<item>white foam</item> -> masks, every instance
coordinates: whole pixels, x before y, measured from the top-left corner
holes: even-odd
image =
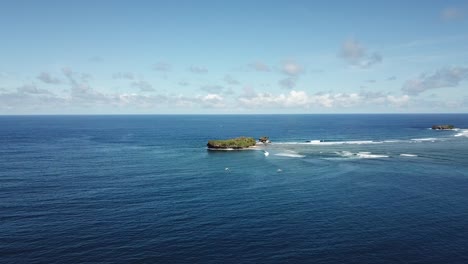
[[[387,158],[390,156],[384,155],[373,154],[370,152],[360,152],[354,153],[347,151],[341,151],[335,153],[343,157],[350,158],[359,158],[368,159],[383,158]]]
[[[418,157],[418,155],[414,154],[407,154],[404,153],[400,154],[400,156],[405,157]]]
[[[294,153],[278,153],[274,155],[279,156],[288,157],[295,158],[302,158],[306,156],[304,155],[302,155]]]
[[[433,142],[439,139],[435,138],[417,138],[415,139],[411,139],[412,141],[421,142]]]
[[[268,151],[264,151],[264,155],[267,156],[269,156],[269,152]]]
[[[382,142],[387,143],[398,143],[403,141],[401,140],[385,140]]]
[[[319,145],[336,145],[355,144],[359,144],[357,145],[366,144],[377,144],[384,143],[379,141],[365,140],[357,141],[359,140],[353,141],[331,141],[315,140],[311,140],[302,144]]]
[[[461,129],[456,131],[460,133],[458,133],[453,136],[457,137],[468,137],[468,129]]]
[[[342,151],[340,152],[336,152],[336,154],[337,154],[344,157],[350,157],[354,155],[354,153],[347,151]]]
[[[384,155],[371,154],[370,152],[359,152],[355,155],[357,155],[357,157],[362,158],[387,158],[390,156]]]

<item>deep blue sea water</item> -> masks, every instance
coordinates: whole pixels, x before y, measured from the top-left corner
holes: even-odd
[[[468,114],[413,115],[316,115],[138,116],[0,116],[0,263],[468,263]],[[262,150],[219,152],[206,151],[207,140],[243,136],[257,137],[268,135],[273,143],[263,148],[268,152],[267,157]],[[455,124],[459,129],[452,131],[432,131],[432,124]]]

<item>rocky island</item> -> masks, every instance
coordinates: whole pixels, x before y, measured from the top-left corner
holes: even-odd
[[[434,130],[451,130],[455,128],[454,125],[433,125],[432,128]]]
[[[209,140],[207,144],[208,149],[211,150],[239,150],[251,148],[257,144],[257,142],[254,138],[248,137],[240,137],[236,138],[223,140]]]

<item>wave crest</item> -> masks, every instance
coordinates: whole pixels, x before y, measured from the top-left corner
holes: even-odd
[[[303,155],[295,153],[287,152],[283,152],[285,153],[278,153],[274,155],[279,156],[286,157],[297,158],[303,158],[306,156],[304,155]]]
[[[468,137],[468,129],[460,129],[456,131],[460,133],[458,133],[453,136],[457,137]]]
[[[348,158],[360,158],[367,159],[384,158],[389,158],[389,156],[387,155],[373,154],[370,152],[359,152],[355,153],[347,151],[339,151],[341,152],[336,152],[336,154],[340,155],[340,156]]]

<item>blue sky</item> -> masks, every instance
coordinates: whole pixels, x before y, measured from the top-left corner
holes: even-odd
[[[0,48],[0,114],[143,114],[304,113],[403,113],[426,112],[468,112],[468,1],[103,1],[20,1],[0,2],[0,30],[2,37]]]

